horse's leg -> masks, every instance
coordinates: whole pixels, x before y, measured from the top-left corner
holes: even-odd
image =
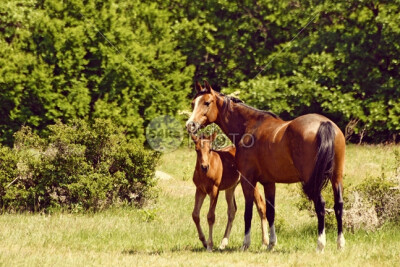
[[[213,238],[212,240],[213,227],[215,220],[215,210],[217,202],[219,192],[218,187],[214,186],[211,193],[210,194],[210,204],[209,211],[207,216],[209,227],[209,238],[207,242],[207,250],[211,252],[213,247]]]
[[[333,191],[335,204],[334,205],[334,209],[337,222],[338,233],[337,242],[337,249],[343,249],[345,245],[345,239],[343,233],[342,221],[343,211],[343,175],[344,163],[345,143],[343,139],[341,145],[339,140],[339,144],[335,144],[336,149],[335,152],[335,161],[333,175],[331,180]]]
[[[237,209],[234,192],[235,192],[236,184],[235,186],[225,191],[225,195],[228,207],[227,216],[228,216],[228,220],[225,232],[224,237],[219,248],[222,250],[227,246],[233,222]]]
[[[264,185],[264,189],[266,201],[266,214],[269,225],[269,232],[270,232],[268,249],[272,251],[273,247],[277,244],[277,237],[275,231],[274,218],[275,220],[275,196],[276,188],[275,183],[268,183]]]
[[[268,245],[268,229],[267,225],[266,208],[266,204],[263,199],[259,192],[257,186],[254,190],[254,201],[257,207],[257,210],[259,214],[261,220],[262,236],[262,247],[267,247]]]
[[[255,184],[257,184],[249,179],[253,177],[247,176],[242,175],[241,180],[241,184],[243,192],[245,199],[245,210],[244,214],[245,226],[245,234],[242,248],[241,249],[242,251],[247,250],[250,245],[251,241],[251,224],[253,208],[253,207]]]
[[[201,191],[198,189],[196,189],[195,198],[195,203],[194,208],[192,214],[193,221],[195,222],[199,237],[200,240],[205,248],[207,247],[207,242],[206,244],[205,236],[202,230],[200,223],[200,210],[206,195],[206,194]]]
[[[334,202],[335,200],[334,209],[337,222],[338,233],[337,242],[337,248],[339,249],[343,249],[345,245],[345,239],[343,233],[342,221],[343,209],[343,196],[342,198],[343,191],[343,187],[341,182],[333,183],[332,181],[332,185],[334,194]]]
[[[325,202],[320,192],[319,196],[316,197],[314,201],[315,209],[317,215],[318,221],[318,234],[317,247],[317,251],[323,252],[324,249],[326,244],[325,228],[324,230],[325,225],[324,221],[325,211]]]

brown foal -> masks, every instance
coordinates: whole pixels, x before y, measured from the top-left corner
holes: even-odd
[[[229,146],[219,150],[212,150],[212,143],[216,136],[216,132],[209,137],[202,136],[198,137],[192,134],[192,138],[195,144],[195,148],[197,155],[196,165],[193,177],[193,181],[196,186],[195,203],[192,216],[197,228],[199,238],[203,245],[208,251],[212,251],[213,245],[212,233],[215,220],[215,212],[219,191],[225,190],[225,195],[228,207],[228,220],[224,236],[219,248],[222,250],[227,246],[233,222],[237,209],[234,192],[240,180],[239,174],[236,167],[235,158],[235,154],[236,150],[234,146]],[[268,241],[267,232],[267,222],[265,210],[266,210],[265,203],[256,187],[254,193],[254,201],[257,207],[261,220],[262,226],[263,244],[267,245]],[[200,209],[207,194],[210,196],[210,202],[209,211],[207,216],[209,227],[209,237],[207,243],[200,224]]]

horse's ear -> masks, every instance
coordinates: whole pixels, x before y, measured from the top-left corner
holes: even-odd
[[[208,93],[210,93],[212,89],[210,85],[207,81],[208,80],[204,80],[205,91]]]
[[[196,91],[199,92],[203,91],[204,90],[200,83],[197,81],[196,80],[195,87]]]

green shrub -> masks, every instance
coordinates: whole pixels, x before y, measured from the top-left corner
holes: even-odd
[[[383,169],[381,176],[368,178],[361,184],[349,190],[350,200],[345,212],[345,218],[344,222],[346,227],[353,230],[361,228],[367,230],[375,230],[386,222],[400,219],[400,152],[396,150],[394,152],[395,162],[393,175],[388,175],[387,170]]]
[[[365,199],[367,199],[371,206],[375,211],[380,222],[383,223],[389,220],[398,219],[400,215],[400,177],[391,177],[381,176],[381,177],[369,179],[356,188]]]
[[[99,119],[90,125],[80,119],[68,125],[60,122],[48,127],[48,136],[45,140],[33,133],[29,127],[24,127],[15,134],[15,142],[13,150],[6,148],[0,148],[0,174],[8,173],[1,176],[0,193],[2,209],[8,211],[50,211],[55,209],[80,210],[96,210],[120,203],[132,203],[136,205],[143,205],[145,201],[151,197],[151,189],[155,184],[154,177],[155,167],[159,157],[158,153],[144,149],[143,145],[135,141],[128,141],[121,128],[114,125],[111,121]]]

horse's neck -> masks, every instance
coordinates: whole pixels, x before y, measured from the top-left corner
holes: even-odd
[[[231,101],[225,101],[224,103],[222,99],[222,105],[220,102],[219,109],[219,114],[216,122],[222,130],[228,137],[236,146],[246,132],[248,132],[248,122],[252,120],[257,118],[260,114],[253,110],[245,106]]]

